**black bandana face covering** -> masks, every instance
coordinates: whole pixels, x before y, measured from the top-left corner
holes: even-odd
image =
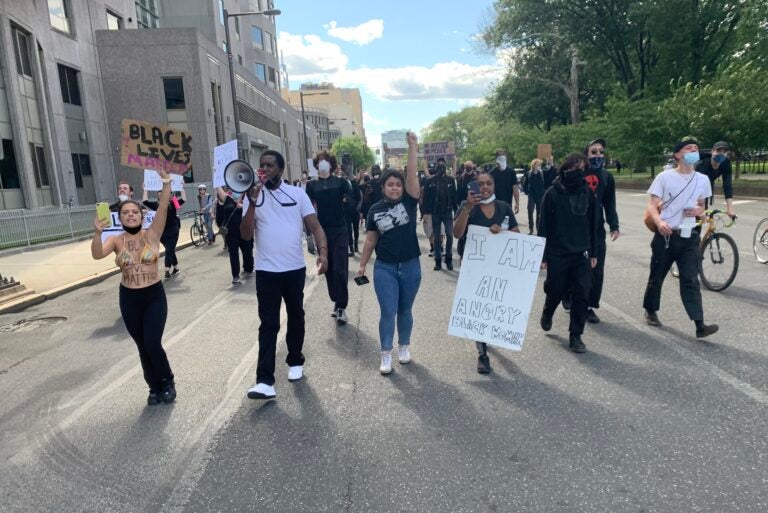
[[[129,234],[134,235],[140,232],[142,228],[141,224],[135,227],[131,227],[123,226],[124,231],[128,233]]]

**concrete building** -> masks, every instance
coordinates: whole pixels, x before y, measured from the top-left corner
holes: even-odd
[[[298,109],[301,109],[301,96],[303,95],[305,109],[311,107],[323,109],[328,112],[330,126],[339,131],[343,137],[358,136],[367,142],[363,122],[363,112],[361,96],[358,88],[336,88],[332,83],[320,83],[318,84],[302,84],[299,90],[284,91],[283,93],[291,105]]]
[[[211,181],[212,147],[234,138],[235,129],[224,40],[223,7],[234,13],[273,8],[271,0],[1,0],[0,6],[0,210],[71,204],[91,204],[98,200],[114,199],[117,180],[126,179],[135,186],[142,184],[142,171],[119,166],[120,124],[125,117],[189,128],[193,134],[193,170],[187,181]],[[296,178],[305,167],[302,116],[279,96],[280,80],[274,17],[256,15],[229,19],[243,144],[252,163],[257,163],[261,152],[270,147],[286,155],[288,178]],[[308,140],[318,141],[313,127],[308,126]]]
[[[340,130],[333,128],[332,123],[329,119],[329,113],[324,109],[312,107],[305,107],[305,120],[309,125],[315,129],[317,136],[317,146],[318,150],[325,150],[330,149],[335,141],[342,135]]]

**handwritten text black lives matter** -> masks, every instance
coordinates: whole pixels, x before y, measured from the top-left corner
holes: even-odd
[[[538,274],[538,260],[536,255],[541,244],[532,241],[516,239],[509,239],[499,257],[497,262],[489,262],[489,269],[502,269],[504,273],[496,273],[497,275],[483,274],[473,287],[473,297],[459,299],[452,314],[451,325],[467,332],[467,336],[474,334],[479,338],[490,338],[500,344],[512,346],[520,346],[525,332],[525,327],[519,325],[520,309],[505,305],[505,298],[516,275],[523,273]],[[488,261],[484,248],[488,235],[469,234],[463,259],[470,261]]]

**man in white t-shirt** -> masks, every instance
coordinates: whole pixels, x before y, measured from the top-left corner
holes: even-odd
[[[651,269],[643,303],[646,321],[650,326],[661,326],[657,313],[660,307],[661,293],[663,282],[673,263],[677,264],[680,277],[680,293],[686,312],[696,326],[696,337],[701,338],[716,333],[719,329],[716,324],[706,325],[703,321],[703,311],[698,272],[701,260],[700,239],[698,230],[694,228],[696,218],[704,212],[705,199],[711,197],[711,187],[707,177],[695,171],[694,166],[699,160],[698,144],[693,138],[685,138],[676,144],[673,151],[676,167],[662,172],[656,177],[648,191],[650,197],[648,209],[657,229],[651,244],[652,252]]]
[[[274,385],[275,358],[277,337],[280,327],[280,305],[285,301],[287,316],[286,340],[288,351],[286,362],[289,366],[288,379],[292,382],[302,379],[304,359],[302,352],[305,332],[303,293],[306,275],[306,266],[302,244],[305,224],[312,233],[319,253],[317,260],[318,274],[324,273],[327,268],[327,241],[310,200],[302,188],[284,183],[282,177],[285,164],[283,156],[278,151],[268,150],[260,156],[260,167],[264,174],[264,183],[259,182],[248,193],[240,230],[243,240],[255,239],[255,264],[259,325],[259,349],[256,384],[248,390],[248,397],[254,399],[273,399],[276,395]]]

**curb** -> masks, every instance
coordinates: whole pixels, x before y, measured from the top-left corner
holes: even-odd
[[[36,293],[2,305],[0,305],[0,315],[8,313],[18,313],[30,307],[38,305],[48,300],[56,298],[75,290],[102,282],[108,278],[120,273],[119,267],[112,267],[112,268],[82,279],[69,283],[42,293]],[[188,241],[177,246],[177,252],[192,246],[192,242]],[[162,257],[166,251],[161,251],[159,257]]]

